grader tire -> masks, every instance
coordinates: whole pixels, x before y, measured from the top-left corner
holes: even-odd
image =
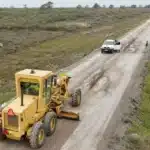
[[[45,116],[44,120],[44,124],[45,132],[47,136],[50,136],[55,132],[57,123],[57,117],[56,113],[52,111],[53,112],[48,112]]]
[[[45,141],[45,133],[44,126],[42,122],[38,122],[34,124],[32,129],[31,134],[29,138],[30,147],[34,149],[40,148],[44,145]]]
[[[6,136],[3,134],[2,129],[1,127],[0,129],[0,141],[2,141],[6,139]]]
[[[77,89],[72,96],[72,106],[75,107],[79,106],[81,103],[81,89]]]

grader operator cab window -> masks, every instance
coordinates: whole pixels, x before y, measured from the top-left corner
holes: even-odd
[[[56,86],[57,84],[57,75],[53,75],[52,78],[52,80],[51,81],[53,86]]]
[[[25,82],[21,82],[21,86],[23,91],[22,90],[23,94],[29,95],[32,95],[39,96],[39,83],[35,83]]]
[[[52,76],[51,76],[47,79],[44,81],[44,91],[43,96],[45,100],[46,104],[48,104],[50,100],[52,91],[52,87],[57,85],[57,77],[58,76],[54,75]]]
[[[51,95],[52,81],[52,77],[49,77],[49,78],[45,80],[45,82],[44,86],[45,84],[44,89],[44,96],[46,104],[48,104],[50,100]]]

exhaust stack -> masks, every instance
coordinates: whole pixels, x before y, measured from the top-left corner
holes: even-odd
[[[21,106],[24,106],[23,99],[23,85],[21,83]]]

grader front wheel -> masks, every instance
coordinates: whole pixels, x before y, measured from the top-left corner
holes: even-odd
[[[81,89],[78,89],[73,93],[72,98],[72,106],[75,107],[79,106],[81,103]]]
[[[29,140],[31,148],[35,149],[39,148],[43,146],[45,142],[45,131],[44,126],[42,122],[39,122],[35,123],[35,124],[32,129],[31,134],[29,138]]]
[[[56,129],[57,121],[57,117],[55,112],[49,112],[45,115],[44,122],[44,126],[47,137],[48,136],[52,135],[55,131]]]

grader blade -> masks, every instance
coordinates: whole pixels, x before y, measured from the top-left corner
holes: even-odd
[[[79,121],[80,120],[79,113],[70,112],[66,111],[62,111],[59,113],[59,117],[62,118],[63,118],[71,120],[75,120]]]

